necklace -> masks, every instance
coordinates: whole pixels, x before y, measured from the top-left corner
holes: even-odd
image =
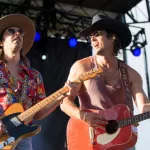
[[[97,63],[97,60],[95,55],[95,60],[98,70],[99,68],[103,70],[102,74],[100,75],[102,80],[105,81],[103,82],[109,85],[114,85],[118,83],[119,72],[118,69],[118,61],[116,61],[116,68],[115,69],[113,68],[102,67],[101,65]]]
[[[11,86],[13,91],[16,92],[17,92],[18,88],[19,88],[18,77],[15,77],[11,75],[8,75],[8,77],[10,81],[10,86]]]

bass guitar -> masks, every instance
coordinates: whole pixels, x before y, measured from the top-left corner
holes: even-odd
[[[64,86],[64,87],[60,89],[40,102],[36,104],[30,108],[28,110],[24,111],[22,105],[18,103],[15,103],[10,106],[4,113],[4,115],[0,118],[5,126],[7,131],[7,132],[1,135],[0,138],[0,149],[5,150],[13,150],[21,139],[29,137],[34,135],[40,132],[41,129],[39,125],[29,125],[25,123],[28,122],[32,116],[48,105],[59,100],[57,99],[62,95],[68,92],[69,90],[67,86]],[[96,75],[101,73],[103,71],[100,69],[92,71],[90,71],[85,73],[81,75],[76,79],[75,79],[72,83],[78,84],[84,81],[95,77]]]

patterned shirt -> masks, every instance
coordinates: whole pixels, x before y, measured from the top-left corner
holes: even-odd
[[[26,110],[46,97],[45,92],[43,81],[40,73],[36,70],[32,68],[27,68],[21,61],[19,67],[19,71],[17,79],[14,78],[11,74],[7,68],[5,63],[4,62],[0,62],[0,115],[2,115],[7,108],[14,103],[21,103],[24,109],[25,110]]]

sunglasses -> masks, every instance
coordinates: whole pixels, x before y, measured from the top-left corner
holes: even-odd
[[[14,35],[16,32],[20,32],[18,33],[22,36],[24,36],[25,32],[24,31],[20,29],[16,30],[12,28],[8,28],[10,29],[7,29],[7,31],[10,35]]]
[[[93,33],[87,37],[89,41],[90,40],[91,40],[92,37],[98,37],[103,35],[103,31],[95,31],[97,32]]]

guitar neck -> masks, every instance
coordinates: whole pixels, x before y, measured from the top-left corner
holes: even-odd
[[[135,124],[139,122],[150,118],[150,112],[147,112],[133,116],[132,117],[121,120],[118,121],[119,128],[120,127],[122,127],[130,125]]]
[[[40,102],[36,104],[30,108],[19,115],[18,114],[18,118],[22,121],[25,121],[29,119],[27,118],[30,118],[42,109],[48,105],[59,100],[56,99],[58,98],[62,95],[68,92],[69,90],[70,89],[66,86],[64,86],[64,87],[60,89],[51,95],[46,98]],[[81,82],[79,79],[77,79],[73,81],[73,83],[78,84]]]

